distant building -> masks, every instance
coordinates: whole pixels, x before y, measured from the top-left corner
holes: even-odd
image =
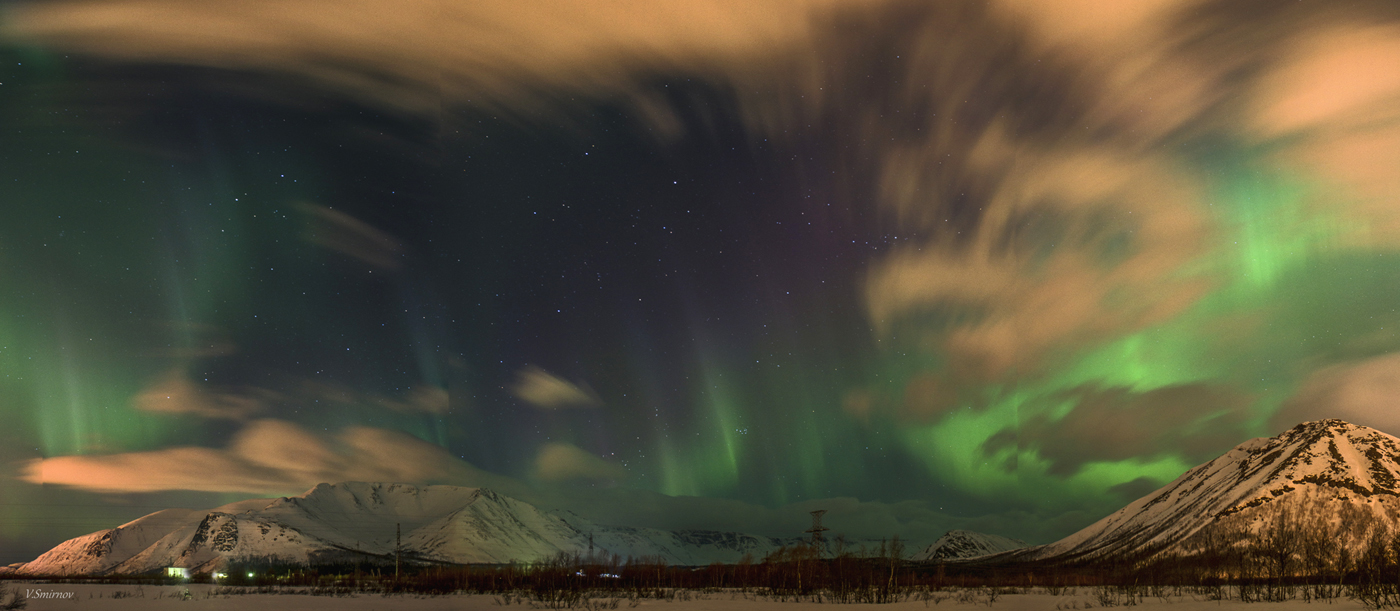
[[[180,567],[166,567],[164,572],[165,576],[170,578],[189,579],[190,577],[190,573],[189,569]]]

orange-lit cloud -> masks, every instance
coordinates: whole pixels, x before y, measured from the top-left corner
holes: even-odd
[[[1295,394],[1274,417],[1271,422],[1274,429],[1284,430],[1300,422],[1320,419],[1335,418],[1389,432],[1400,431],[1400,410],[1396,410],[1396,397],[1400,397],[1400,353],[1392,353],[1357,362],[1334,365],[1317,370],[1305,379]]]
[[[269,403],[277,399],[276,393],[256,388],[250,395],[231,392],[212,392],[191,380],[180,370],[172,370],[132,398],[132,405],[142,411],[166,414],[186,414],[218,419],[241,420],[265,411]]]
[[[405,111],[437,113],[443,101],[490,103],[510,98],[509,107],[519,110],[543,88],[589,92],[626,86],[634,71],[658,67],[699,69],[740,60],[807,34],[810,14],[837,0],[697,0],[680,3],[659,3],[642,0],[603,0],[584,3],[522,2],[511,0],[233,0],[194,2],[178,0],[77,0],[12,7],[5,15],[4,37],[132,61],[203,66],[297,75],[327,87]]]
[[[1245,431],[1244,410],[1251,398],[1229,389],[1204,385],[1178,385],[1140,392],[1122,388],[1081,387],[1052,397],[1052,402],[1073,401],[1076,407],[1063,417],[1052,417],[1047,410],[1022,418],[1014,428],[1007,428],[988,439],[982,448],[991,456],[1003,451],[1032,452],[1048,463],[1048,473],[1061,476],[1073,475],[1086,463],[1174,455],[1191,462],[1206,460],[1239,442]]]
[[[1194,122],[1199,133],[1213,132],[1239,139],[1288,175],[1314,188],[1311,211],[1335,233],[1339,246],[1395,248],[1400,245],[1400,218],[1394,195],[1400,187],[1400,172],[1390,162],[1400,151],[1400,31],[1400,14],[1393,3],[1382,0],[1334,3],[1207,0],[1194,2],[1170,17],[1164,35],[1170,43],[1162,52],[1188,68],[1193,80],[1206,85],[1206,102]]]
[[[876,10],[845,10],[823,22],[809,48],[793,53],[783,71],[749,87],[757,92],[741,98],[751,126],[774,139],[818,123],[834,134],[832,148],[855,151],[843,163],[873,173],[875,193],[851,193],[889,219],[901,239],[871,261],[864,292],[870,318],[880,341],[927,353],[931,369],[916,376],[925,387],[938,388],[931,400],[915,394],[898,401],[903,416],[938,419],[966,387],[1038,376],[1045,367],[1120,334],[1162,323],[1188,310],[1221,279],[1208,264],[1215,224],[1200,176],[1163,148],[1172,134],[1198,117],[1209,104],[1197,79],[1177,79],[1186,62],[1164,58],[1167,41],[1145,36],[1140,58],[1128,68],[1058,44],[1066,36],[1036,38],[1039,17],[1016,7],[967,2],[927,3],[891,2]],[[1169,2],[1150,12],[1110,18],[1163,26]],[[1128,44],[1119,38],[1098,44]]]
[[[407,389],[401,395],[392,396],[358,391],[345,386],[308,380],[302,380],[282,390],[257,387],[241,387],[237,389],[212,389],[190,378],[182,371],[175,369],[166,373],[132,398],[133,407],[151,413],[174,415],[192,415],[214,419],[243,420],[266,412],[318,403],[343,408],[380,408],[407,414],[445,414],[450,411],[449,394],[445,388],[431,384],[423,384]]]
[[[250,423],[235,435],[227,448],[179,447],[153,451],[103,455],[63,456],[27,462],[21,477],[28,482],[106,492],[149,492],[173,490],[267,494],[295,494],[321,482],[366,481],[487,485],[510,491],[515,486],[510,480],[478,470],[435,445],[397,431],[367,427],[350,427],[331,434],[313,432],[283,420],[261,420]]]
[[[994,166],[1001,179],[983,202],[982,221],[963,236],[900,248],[874,267],[866,291],[872,319],[879,330],[889,334],[900,320],[951,306],[971,313],[948,328],[928,327],[914,331],[928,334],[967,374],[985,380],[1009,374],[1034,373],[1045,358],[1066,350],[1165,320],[1187,308],[1208,289],[1207,279],[1183,274],[1183,267],[1207,253],[1204,238],[1209,228],[1188,179],[1174,175],[1166,162],[1133,156],[1125,158],[1090,146],[1043,152],[1027,144],[1018,145],[988,134],[997,143],[981,146],[972,153],[974,162]],[[921,178],[934,159],[895,160],[888,190],[919,190]],[[895,196],[896,206],[937,206],[940,202]]]
[[[1328,183],[1329,195],[1316,203],[1320,207],[1349,214],[1353,229],[1346,237],[1361,244],[1400,247],[1400,168],[1393,162],[1400,154],[1400,25],[1361,26],[1354,24],[1340,24],[1298,36],[1280,60],[1252,90],[1251,136],[1260,140],[1286,142],[1275,155],[1282,164]]]
[[[542,480],[555,482],[578,479],[591,480],[603,479],[610,480],[622,480],[625,476],[625,470],[620,466],[602,459],[571,444],[561,443],[544,444],[537,455],[535,463],[535,475]]]
[[[595,407],[602,403],[591,390],[563,379],[535,366],[529,366],[517,372],[517,379],[512,391],[516,397],[537,408],[548,409]]]

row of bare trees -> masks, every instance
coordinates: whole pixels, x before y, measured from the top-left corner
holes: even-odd
[[[1153,579],[1162,578],[1175,583],[1192,583],[1214,589],[1216,597],[1234,596],[1243,601],[1275,601],[1300,597],[1330,599],[1346,594],[1388,606],[1400,606],[1400,533],[1388,511],[1374,511],[1370,503],[1332,502],[1324,497],[1309,497],[1298,503],[1283,503],[1240,512],[1220,518],[1188,539],[1176,554],[1164,555],[1137,564],[1133,571]],[[1384,508],[1393,500],[1378,499]]]
[[[414,568],[396,579],[374,568],[275,566],[267,565],[233,567],[229,583],[240,585],[282,585],[341,588],[350,591],[395,591],[433,593],[466,592],[500,594],[526,594],[534,601],[547,603],[577,599],[584,593],[594,596],[669,597],[679,590],[735,590],[782,600],[819,600],[835,602],[889,602],[907,597],[918,579],[908,568],[903,544],[897,537],[872,548],[849,549],[838,539],[834,553],[803,544],[780,548],[757,561],[748,555],[736,564],[713,564],[703,567],[670,566],[663,558],[622,558],[618,556],[563,553],[543,562],[494,566],[442,566]]]

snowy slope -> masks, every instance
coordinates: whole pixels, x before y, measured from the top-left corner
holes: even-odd
[[[591,541],[594,554],[626,557],[658,557],[671,564],[699,565],[714,562],[735,562],[748,553],[758,559],[781,546],[796,542],[736,533],[704,531],[676,531],[599,525],[570,513],[551,513],[487,489],[352,482],[319,485],[299,497],[243,501],[208,511],[175,509],[154,513],[120,527],[74,538],[16,569],[21,574],[142,574],[173,565],[206,572],[238,560],[273,560],[296,563],[352,562],[392,559],[401,533],[404,556],[412,560],[457,563],[500,563],[546,559],[561,552],[588,553]]]
[[[951,530],[921,552],[914,556],[913,560],[946,560],[978,557],[1027,547],[1025,542],[1005,537],[965,530]]]
[[[1298,514],[1310,512],[1336,516],[1343,511],[1368,513],[1387,524],[1400,506],[1400,439],[1370,428],[1333,419],[1302,423],[1276,437],[1249,440],[1214,460],[1191,469],[1176,480],[1065,539],[1015,555],[1024,559],[1083,559],[1131,554],[1185,551],[1182,544],[1191,535],[1212,524],[1228,519],[1259,529],[1284,508]]]
[[[42,566],[61,566],[71,573],[98,574],[107,572],[126,559],[153,545],[172,525],[185,522],[196,510],[184,509],[167,509],[143,517],[118,527],[93,533],[73,539],[47,552],[28,564]]]
[[[197,524],[206,513],[191,509],[167,509],[147,515],[112,529],[100,531],[70,540],[43,554],[33,561],[14,568],[14,572],[25,573],[25,567],[62,567],[63,572],[70,574],[100,574],[118,572],[116,568],[136,556],[150,553],[151,549],[163,546],[174,531],[182,531],[189,523]],[[211,510],[209,514],[246,511],[266,505],[271,499],[253,499],[234,503]]]

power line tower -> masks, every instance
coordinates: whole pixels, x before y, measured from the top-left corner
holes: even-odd
[[[822,526],[821,517],[828,511],[823,509],[819,510],[811,511],[813,522],[812,528],[804,532],[811,533],[812,537],[811,542],[812,546],[821,551],[825,551],[825,541],[823,533],[831,529]]]
[[[397,541],[395,551],[395,580],[398,580],[400,576],[400,566],[402,545],[401,540],[401,524],[396,523],[396,537]]]

